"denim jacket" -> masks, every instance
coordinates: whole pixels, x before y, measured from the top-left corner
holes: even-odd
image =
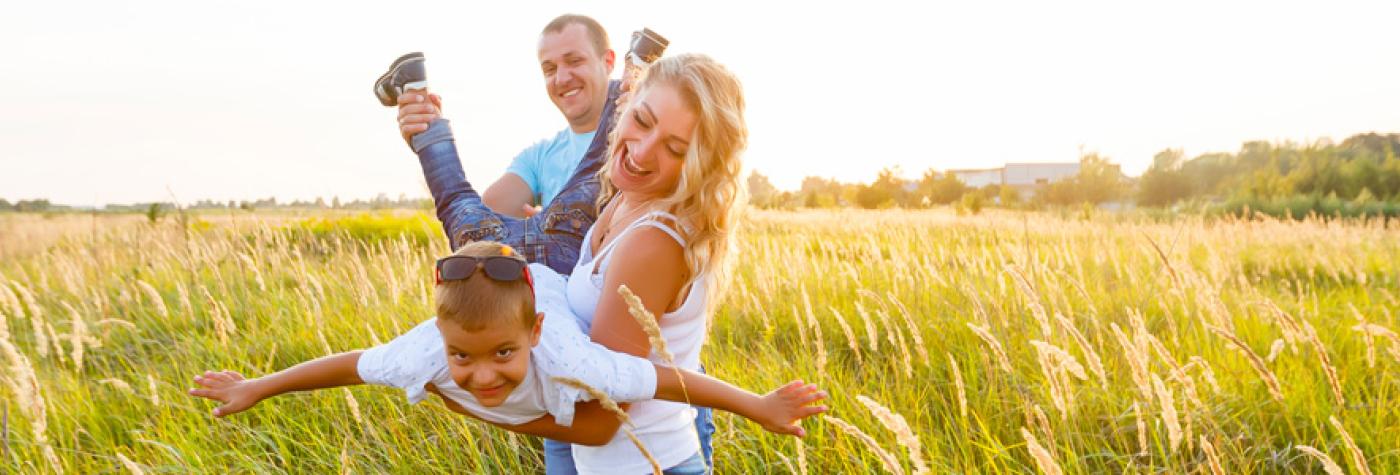
[[[559,194],[536,215],[524,219],[507,216],[493,211],[484,204],[479,194],[466,179],[458,154],[449,121],[443,118],[430,123],[429,129],[412,137],[412,148],[417,154],[440,220],[454,250],[465,243],[482,240],[497,241],[515,248],[527,261],[542,263],[566,276],[571,272],[579,256],[583,237],[596,220],[597,212],[595,203],[599,190],[597,175],[607,151],[607,138],[614,124],[614,106],[619,90],[619,81],[611,81],[605,106],[594,139],[575,171]]]

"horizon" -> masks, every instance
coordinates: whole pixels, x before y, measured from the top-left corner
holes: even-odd
[[[358,209],[351,206],[372,206],[379,202],[386,201],[394,204],[388,208],[397,208],[406,202],[432,200],[426,193],[420,195],[401,193],[392,198],[386,192],[379,192],[372,196],[353,196],[343,197],[339,195],[302,197],[287,199],[277,196],[248,197],[223,199],[198,198],[188,200],[169,195],[164,199],[120,203],[112,202],[100,204],[75,204],[50,201],[49,205],[84,211],[118,208],[143,207],[152,204],[172,205],[180,208],[197,209],[213,209],[232,208],[245,204],[256,204],[272,200],[273,206],[290,208],[302,205],[327,209]],[[908,183],[917,183],[924,172],[933,171],[940,173],[969,172],[1000,170],[1013,165],[1080,165],[1078,160],[1068,161],[1041,161],[1005,162],[996,166],[976,166],[969,168],[930,169],[911,173],[896,166],[891,169],[897,172],[895,176]],[[1322,144],[1338,144],[1348,139],[1369,134],[1386,135],[1400,135],[1400,133],[1372,131],[1353,134],[1341,140],[1325,137],[1306,143],[1291,141],[1268,142],[1273,146],[1307,147]],[[803,180],[811,178],[833,181],[845,185],[866,185],[870,183],[858,181],[843,181],[834,176],[822,176],[808,175]],[[0,195],[0,202],[6,202],[12,205],[22,201],[47,200],[47,197],[31,197],[12,200]],[[1185,159],[1189,160],[1212,154],[1234,154],[1236,151],[1208,151]],[[798,187],[788,188],[774,185],[777,192],[796,193],[801,191],[801,182]],[[757,170],[748,170],[743,177],[746,184],[750,174],[757,173],[771,179]],[[1124,173],[1125,178],[1140,178],[1142,174],[1132,175]],[[1110,160],[1122,174],[1121,164]],[[343,205],[332,205],[336,201]]]
[[[171,201],[246,201],[274,197],[280,202],[427,195],[418,165],[394,130],[394,113],[371,99],[368,85],[399,53],[425,51],[433,90],[444,96],[444,114],[455,123],[467,177],[484,190],[518,151],[565,126],[543,93],[533,54],[539,28],[559,13],[576,12],[593,16],[607,28],[619,56],[631,31],[647,26],[673,41],[667,53],[704,52],[730,67],[744,81],[751,139],[744,173],[761,172],[780,190],[795,191],[806,176],[870,183],[881,169],[898,166],[907,180],[927,170],[994,168],[1010,163],[1074,163],[1081,152],[1104,155],[1129,175],[1140,175],[1160,149],[1179,148],[1188,158],[1215,152],[1233,153],[1248,141],[1305,143],[1400,130],[1400,98],[1390,83],[1400,65],[1376,59],[1400,55],[1385,20],[1400,12],[1400,5],[1381,2],[1347,2],[1318,5],[1273,3],[1137,5],[1097,2],[909,6],[896,3],[863,3],[860,9],[790,4],[714,4],[702,9],[634,3],[550,3],[503,7],[429,2],[413,10],[434,13],[409,21],[367,5],[335,5],[336,22],[324,22],[327,6],[255,2],[216,5],[155,2],[140,6],[81,2],[23,5],[0,21],[0,41],[21,46],[0,76],[0,175],[0,197],[11,202],[38,199],[79,207]]]

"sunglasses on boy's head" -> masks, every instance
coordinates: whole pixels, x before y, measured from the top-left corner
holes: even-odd
[[[493,256],[483,257],[461,256],[449,256],[436,261],[435,280],[438,285],[446,281],[456,281],[469,279],[479,268],[492,280],[507,282],[523,279],[533,292],[533,282],[525,260],[517,256]]]

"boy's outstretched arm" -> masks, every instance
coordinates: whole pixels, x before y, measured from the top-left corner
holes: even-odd
[[[362,351],[353,351],[324,357],[302,363],[278,372],[254,379],[246,379],[239,373],[227,370],[220,372],[207,371],[193,380],[201,387],[189,390],[190,395],[218,401],[224,403],[213,410],[213,416],[222,417],[244,411],[264,399],[289,392],[320,389],[350,385],[363,384],[356,368]]]
[[[706,375],[684,370],[677,371],[669,367],[657,366],[657,386],[655,398],[715,408],[731,412],[757,422],[770,432],[804,437],[806,432],[795,421],[825,412],[828,407],[809,404],[827,398],[827,393],[799,380],[791,382],[763,396],[757,395]],[[597,401],[577,402],[572,426],[560,426],[550,414],[523,424],[514,425],[486,422],[510,431],[578,444],[596,446],[608,443],[621,425],[616,416],[602,407]],[[447,398],[441,398],[450,409],[465,414],[471,414]],[[685,380],[685,390],[681,389],[680,380]],[[437,393],[436,388],[428,387],[428,391]],[[620,405],[625,411],[628,405],[624,403]]]
[[[727,411],[757,422],[770,432],[801,437],[805,436],[805,431],[797,424],[799,420],[825,412],[828,407],[810,405],[827,397],[827,392],[818,389],[816,385],[797,380],[788,383],[762,396],[750,392],[704,374],[657,365],[657,380],[656,399],[680,402]]]

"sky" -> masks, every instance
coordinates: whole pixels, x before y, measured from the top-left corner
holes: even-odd
[[[68,2],[62,0],[8,4],[0,28],[0,199],[43,199],[79,207],[151,201],[240,200],[274,196],[280,200],[428,196],[415,158],[397,134],[394,110],[380,106],[371,94],[372,82],[398,54],[424,51],[432,89],[444,97],[445,116],[452,119],[467,176],[482,188],[498,178],[517,151],[567,126],[546,95],[535,57],[539,30],[558,13],[584,13],[602,22],[620,56],[631,31],[647,26],[672,40],[668,54],[702,51],[728,66],[744,83],[751,140],[744,164],[784,189],[796,189],[807,175],[868,182],[884,167],[896,166],[911,179],[928,169],[996,167],[1006,162],[1074,162],[1081,151],[1105,154],[1131,175],[1140,174],[1162,148],[1182,148],[1188,156],[1236,149],[1247,140],[1310,142],[1371,131],[1400,133],[1400,43],[1394,35],[1400,2],[1177,1],[789,2],[307,2],[260,1]]]

